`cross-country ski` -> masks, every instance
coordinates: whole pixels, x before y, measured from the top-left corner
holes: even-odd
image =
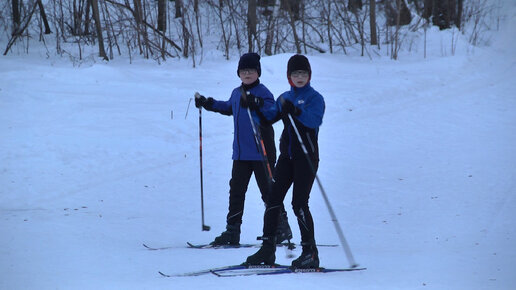
[[[322,267],[305,269],[299,268],[292,268],[291,266],[281,265],[233,265],[229,266],[209,269],[193,272],[174,274],[166,274],[160,271],[159,274],[164,277],[179,277],[198,276],[208,274],[212,274],[219,277],[251,276],[252,275],[271,275],[303,273],[321,273],[342,272],[361,271],[367,269],[362,267],[352,268],[324,268]]]

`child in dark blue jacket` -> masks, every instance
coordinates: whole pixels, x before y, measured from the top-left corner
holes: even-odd
[[[225,101],[220,101],[202,96],[194,100],[197,108],[203,107],[207,110],[234,117],[233,164],[229,195],[229,211],[227,215],[227,220],[226,230],[210,244],[217,245],[238,245],[240,240],[240,230],[244,208],[245,196],[250,179],[253,172],[263,200],[265,203],[272,187],[272,182],[270,174],[264,165],[263,156],[256,144],[248,108],[253,110],[251,114],[255,125],[262,137],[270,170],[274,168],[276,157],[276,150],[274,142],[274,131],[271,124],[262,124],[255,110],[260,108],[267,109],[276,105],[272,93],[258,80],[261,73],[260,56],[255,53],[247,53],[241,56],[238,66],[237,73],[242,82],[241,86],[234,89],[229,100]],[[292,233],[288,224],[287,215],[282,205],[277,236],[277,242],[292,239]],[[244,98],[242,91],[246,94]]]
[[[284,128],[280,141],[280,154],[276,166],[272,192],[267,202],[267,207],[264,215],[263,240],[262,246],[258,252],[248,257],[245,263],[251,265],[266,264],[271,265],[275,263],[275,233],[278,226],[278,216],[288,190],[293,184],[292,201],[292,206],[297,219],[301,234],[302,254],[291,263],[294,268],[319,268],[319,259],[314,234],[314,225],[308,204],[309,197],[319,163],[318,135],[319,127],[322,123],[325,107],[324,98],[310,86],[311,68],[308,59],[302,55],[294,55],[289,59],[287,67],[287,75],[291,89],[280,96],[275,106],[260,108],[258,113],[265,119],[272,123],[282,119],[284,123]],[[307,156],[303,151],[290,120],[290,115],[307,149],[313,168],[307,160]]]

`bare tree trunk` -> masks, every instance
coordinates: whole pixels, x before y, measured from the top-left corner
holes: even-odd
[[[166,0],[158,0],[158,16],[157,23],[158,21],[157,29],[160,31],[165,32],[166,30],[166,18],[167,20],[166,13]]]
[[[13,34],[10,40],[9,41],[5,51],[3,55],[7,54],[11,47],[15,42],[18,37],[22,35],[25,30],[28,26],[36,8],[36,3],[34,3],[29,12],[25,17],[24,15],[23,24],[23,25],[18,27],[16,31]]]
[[[298,54],[302,53],[299,39],[299,37],[296,30],[295,23],[295,19],[293,11],[292,12],[291,7],[289,1],[285,1],[286,5],[286,9],[289,16],[289,23],[291,27],[293,35],[296,48]]]
[[[327,18],[326,21],[326,26],[328,41],[330,52],[331,53],[333,53],[333,41],[331,32],[332,28],[331,14],[332,8],[331,6],[332,2],[333,1],[328,1],[328,8],[324,7],[324,11]]]
[[[272,46],[274,38],[274,32],[276,27],[275,23],[276,23],[280,5],[279,0],[275,0],[274,3],[273,10],[268,18],[267,27],[267,34],[265,44],[265,54],[269,55],[273,54],[272,50]]]
[[[92,5],[93,17],[95,21],[95,25],[96,29],[99,48],[99,56],[103,58],[105,61],[109,60],[106,54],[104,47],[104,42],[102,34],[102,29],[100,19],[99,11],[98,0],[90,0]]]
[[[219,19],[221,27],[222,33],[222,38],[224,45],[224,55],[226,58],[226,60],[229,60],[229,42],[230,36],[226,31],[223,15],[223,5],[222,7],[223,2],[224,1],[220,0],[218,6],[215,6],[217,11],[217,15]]]
[[[190,33],[190,32],[187,26],[186,19],[186,15],[184,7],[184,4],[181,2],[182,17],[181,22],[182,27],[183,43],[183,56],[188,59],[189,53]]]
[[[89,26],[91,18],[90,17],[90,8],[91,6],[88,0],[86,0],[86,10],[85,14],[84,29],[84,35],[89,35]]]
[[[142,16],[143,18],[142,12],[141,1],[139,0],[133,0],[134,6],[133,14],[136,23],[137,41],[140,52],[140,54],[144,54],[144,51],[141,39],[142,37],[143,30],[142,23]]]
[[[256,0],[249,0],[248,3],[247,23],[248,41],[248,48],[249,52],[253,52],[254,50],[254,39],[256,39],[256,34],[257,18],[256,11],[257,5]]]
[[[18,0],[12,0],[12,11],[13,23],[12,34],[14,35],[18,30],[21,22],[20,15],[19,5],[20,5]]]
[[[458,29],[460,30],[462,25],[462,20],[463,4],[463,0],[457,0],[457,15],[455,23]]]
[[[370,32],[371,42],[370,40],[371,45],[376,45],[378,44],[376,26],[376,0],[370,0]]]
[[[397,9],[396,24],[396,29],[394,39],[394,49],[392,53],[392,58],[395,60],[399,59],[398,58],[398,54],[399,46],[398,48],[399,42],[399,32],[400,24],[401,12],[401,8],[400,1],[405,1],[403,0],[396,0]]]
[[[173,1],[175,2],[175,18],[180,18],[182,15],[181,6],[182,8],[182,0],[177,0]]]
[[[52,32],[49,25],[46,14],[44,8],[44,7],[41,0],[37,0],[38,7],[40,12],[40,15],[43,21],[45,28],[45,34],[49,34]]]
[[[110,51],[109,59],[113,59],[114,58],[113,53],[113,45],[117,47],[118,55],[121,55],[121,51],[120,46],[118,42],[117,35],[115,32],[114,26],[112,20],[111,22],[110,12],[106,3],[106,1],[103,1],[103,5],[104,11],[103,13],[104,17],[104,21],[106,24],[106,29]]]

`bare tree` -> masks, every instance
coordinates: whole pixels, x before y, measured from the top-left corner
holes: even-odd
[[[191,34],[188,28],[186,18],[187,13],[185,11],[184,1],[181,1],[181,12],[182,10],[181,25],[182,28],[183,46],[182,50],[184,58],[189,56],[189,50],[190,40]]]
[[[399,36],[400,26],[406,24],[410,23],[411,15],[406,5],[405,0],[396,0],[396,10],[390,6],[390,2],[386,2],[387,24],[389,26],[395,25],[396,27],[393,41],[391,43],[391,58],[397,61],[398,57],[398,53],[401,47]],[[388,18],[393,16],[394,13],[395,17],[394,23],[390,22],[392,19]],[[408,12],[408,17],[407,14],[407,10]]]
[[[254,41],[257,37],[257,33],[256,29],[257,23],[257,17],[256,13],[257,5],[256,0],[248,0],[248,6],[247,21],[248,43],[248,51],[253,53],[254,49]]]
[[[175,2],[175,18],[180,18],[182,15],[182,11],[181,9],[183,0],[177,0],[173,1]]]
[[[377,37],[376,22],[376,0],[370,0],[370,44],[373,45],[377,45],[378,43]]]
[[[285,4],[287,13],[289,17],[289,23],[291,27],[292,32],[297,53],[302,53],[301,49],[299,37],[297,33],[296,28],[295,22],[296,20],[295,13],[292,9],[291,4],[289,0],[288,0],[284,2]],[[297,5],[298,9],[297,7],[298,12],[297,15],[299,15],[299,8]]]
[[[104,42],[102,33],[102,29],[99,12],[98,0],[90,0],[91,6],[92,6],[93,16],[95,23],[96,30],[98,43],[99,47],[99,56],[103,58],[105,60],[109,60],[106,54],[104,47]]]
[[[223,5],[223,1],[221,0],[219,1],[210,1],[209,3],[212,9],[214,9],[219,21],[220,25],[221,32],[221,36],[220,36],[223,44],[224,50],[224,56],[225,56],[228,61],[229,59],[229,47],[230,39],[231,37],[229,32],[227,31],[228,29],[225,24],[226,23],[227,23],[226,19],[224,16]],[[219,2],[217,3],[214,2]],[[230,25],[229,28],[230,30]]]
[[[37,39],[30,34],[39,31],[39,41],[45,41],[44,33],[50,33],[55,30],[55,46],[58,54],[75,55],[69,48],[76,45],[79,49],[79,59],[82,59],[83,49],[90,45],[99,45],[99,55],[112,59],[116,51],[120,56],[128,52],[131,58],[133,53],[146,58],[152,57],[157,60],[178,56],[192,59],[195,67],[197,57],[203,58],[203,33],[219,39],[218,48],[228,60],[235,52],[258,51],[268,55],[292,51],[307,53],[311,51],[325,52],[326,47],[332,53],[339,51],[346,53],[347,47],[360,43],[363,53],[368,52],[366,43],[379,44],[378,21],[378,11],[386,11],[386,41],[391,46],[386,51],[395,59],[406,35],[421,28],[426,29],[428,25],[419,25],[420,20],[408,30],[400,27],[411,22],[412,16],[407,3],[425,18],[427,22],[443,28],[455,25],[466,35],[471,43],[476,44],[489,41],[482,35],[496,25],[496,7],[488,0],[333,0],[175,0],[173,4],[166,0],[8,0],[0,5],[0,26],[12,36],[8,46],[17,45],[17,40],[24,36],[22,44],[28,50],[30,41]],[[29,22],[36,8],[41,15],[37,23]],[[121,50],[119,43],[128,46],[126,51]],[[485,21],[486,16],[495,19],[489,23]],[[369,20],[369,30],[365,22]]]
[[[166,4],[166,0],[158,0],[158,16],[157,20],[158,24],[158,30],[164,32],[166,31],[166,25],[167,25],[166,21],[167,17],[166,14],[167,10],[166,9],[167,5]]]
[[[6,55],[12,46],[16,41],[18,37],[22,35],[29,25],[31,19],[35,11],[36,7],[36,3],[33,3],[27,15],[24,16],[23,20],[20,21],[20,26],[18,26],[16,31],[14,31],[10,40],[9,41],[5,51],[3,55]]]
[[[332,1],[327,1],[327,3],[323,2],[323,8],[322,12],[323,20],[326,24],[326,30],[328,41],[328,42],[330,53],[333,53],[333,47],[332,26],[333,26],[332,19],[332,13],[331,15],[332,9]],[[327,6],[325,5],[324,4],[327,4]]]
[[[40,15],[42,19],[45,29],[45,34],[50,34],[51,32],[51,31],[47,18],[44,7],[41,0],[37,0],[38,7],[40,12]]]
[[[20,14],[20,4],[18,0],[12,0],[12,17],[13,23],[12,34],[14,35],[18,30],[21,23]]]
[[[265,47],[264,51],[266,55],[271,55],[273,54],[272,49],[273,40],[276,27],[277,18],[280,6],[279,3],[280,0],[276,0],[274,1],[273,2],[273,6],[272,11],[267,11],[267,16],[268,14],[267,21],[266,34]]]

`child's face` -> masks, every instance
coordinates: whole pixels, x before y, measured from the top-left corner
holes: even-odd
[[[239,76],[243,84],[249,85],[250,84],[254,83],[258,78],[258,73],[256,69],[243,69],[239,70]]]
[[[297,70],[297,71],[292,72],[290,76],[292,82],[295,86],[295,87],[299,88],[303,87],[307,84],[309,79],[309,75],[308,71],[301,70]]]

